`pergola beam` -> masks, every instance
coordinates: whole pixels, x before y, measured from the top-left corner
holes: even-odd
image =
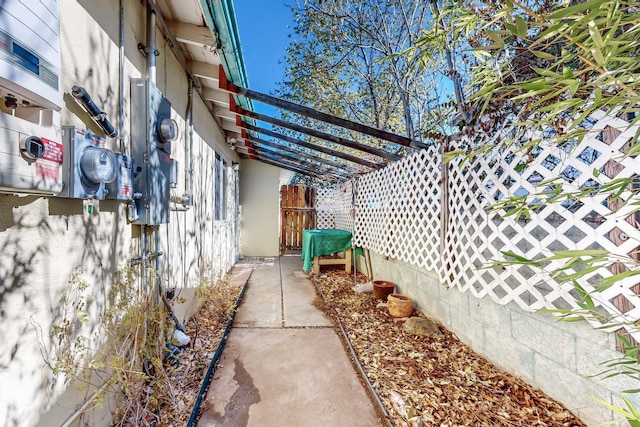
[[[325,175],[331,175],[339,179],[344,180],[348,179],[348,176],[338,172],[327,169],[323,169],[318,168],[318,165],[311,164],[307,161],[301,160],[293,154],[285,152],[276,152],[272,150],[265,149],[264,147],[254,147],[255,152],[263,155],[270,158],[277,158],[278,160],[291,163],[303,168],[314,167],[319,169],[314,170],[318,173]]]
[[[406,147],[419,148],[426,148],[427,145],[406,137],[351,121],[327,114],[305,106],[239,86],[228,81],[224,73],[220,73],[219,88],[237,95],[296,113],[308,117],[378,138],[398,144]]]
[[[277,167],[289,170],[306,175],[315,177],[324,181],[331,181],[328,178],[312,171],[300,168],[294,165],[284,162],[273,160],[257,154],[250,153],[248,156],[251,159],[259,161]]]
[[[235,102],[231,101],[231,105],[230,110],[235,112],[242,116],[292,130],[344,146],[395,161],[403,158],[400,155],[383,150],[337,136],[289,122],[263,114],[247,110],[241,107],[234,106]]]
[[[350,174],[358,174],[362,172],[358,169],[327,159],[303,151],[298,148],[288,147],[281,144],[248,135],[245,130],[243,132],[243,137],[250,143],[255,146],[256,144],[269,147],[275,148],[282,151],[286,151],[298,156],[306,157],[314,161],[319,162],[331,167],[341,169]]]
[[[323,147],[281,134],[271,130],[252,125],[242,121],[242,125],[245,129],[262,134],[288,142],[292,144],[301,146],[333,156],[342,158],[369,168],[378,169],[382,168],[384,164],[373,163],[356,156],[340,152]]]

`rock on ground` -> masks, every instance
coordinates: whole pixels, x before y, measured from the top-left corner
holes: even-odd
[[[431,337],[436,338],[440,338],[444,337],[443,333],[439,329],[435,322],[429,319],[425,318],[415,317],[410,317],[404,324],[403,328],[406,333],[413,335]]]

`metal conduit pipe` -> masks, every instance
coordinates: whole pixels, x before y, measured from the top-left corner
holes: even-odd
[[[188,195],[193,195],[193,159],[192,155],[193,145],[193,91],[194,87],[192,78],[189,78],[188,97],[185,126],[185,135],[186,139],[185,144],[185,190]]]
[[[188,206],[190,206],[191,198],[189,195],[180,196],[176,196],[172,195],[169,200],[174,203],[184,205],[188,210]]]
[[[125,76],[124,72],[125,60],[125,41],[124,18],[124,0],[119,0],[119,32],[120,30],[119,39],[119,95],[118,93],[119,100],[118,137],[120,148],[120,152],[124,155],[126,155],[126,147],[124,133],[124,119],[125,115],[124,108],[124,83]]]
[[[85,89],[79,86],[74,85],[72,88],[72,94],[85,111],[98,126],[104,131],[107,136],[112,137],[117,136],[117,131],[108,119],[106,113],[100,110],[94,102],[91,97]]]
[[[171,50],[180,64],[182,68],[192,81],[196,82],[196,78],[190,70],[185,59],[178,46],[177,42],[171,33],[167,24],[161,14],[161,10],[154,0],[147,0],[147,3],[150,8],[157,13],[156,17],[163,32],[167,39],[168,45]],[[194,86],[195,91],[197,92],[211,116],[215,125],[217,126],[222,135],[224,135],[224,130],[217,119],[215,119],[216,115],[213,107],[210,102],[208,102],[202,92],[202,88],[197,85],[197,82]]]
[[[157,256],[153,258],[154,278],[154,301],[156,304],[160,302],[160,300],[162,289],[161,281],[163,276],[162,271],[162,256]],[[156,227],[151,227],[151,234],[153,241],[153,248],[156,254],[164,254],[160,249],[160,234]]]
[[[156,39],[156,14],[152,7],[147,7],[147,44],[149,51],[147,55],[147,77],[151,83],[156,84]],[[154,301],[157,304],[160,298],[161,286],[160,282],[162,275],[161,257],[158,256],[153,258],[153,266],[155,273],[153,284],[148,281],[148,274],[147,277],[147,285],[148,287],[153,285]],[[157,253],[161,253],[160,237],[156,226],[147,227],[149,232],[149,243],[153,245],[153,251]]]

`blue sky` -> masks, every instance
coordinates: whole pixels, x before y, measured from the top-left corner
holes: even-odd
[[[293,32],[293,24],[290,9],[284,4],[292,4],[294,0],[234,0],[234,7],[250,89],[269,94],[277,87],[277,83],[283,80],[285,65],[283,64],[286,46],[290,43],[288,35]],[[274,110],[258,102],[253,104],[256,111],[272,115]]]

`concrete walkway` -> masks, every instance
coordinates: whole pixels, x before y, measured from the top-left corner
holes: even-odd
[[[213,377],[198,426],[314,427],[349,426],[383,426],[375,406],[365,390],[330,320],[316,306],[321,300],[316,294],[313,285],[302,271],[302,262],[297,255],[244,261],[254,267],[244,299],[237,314],[228,341]]]

